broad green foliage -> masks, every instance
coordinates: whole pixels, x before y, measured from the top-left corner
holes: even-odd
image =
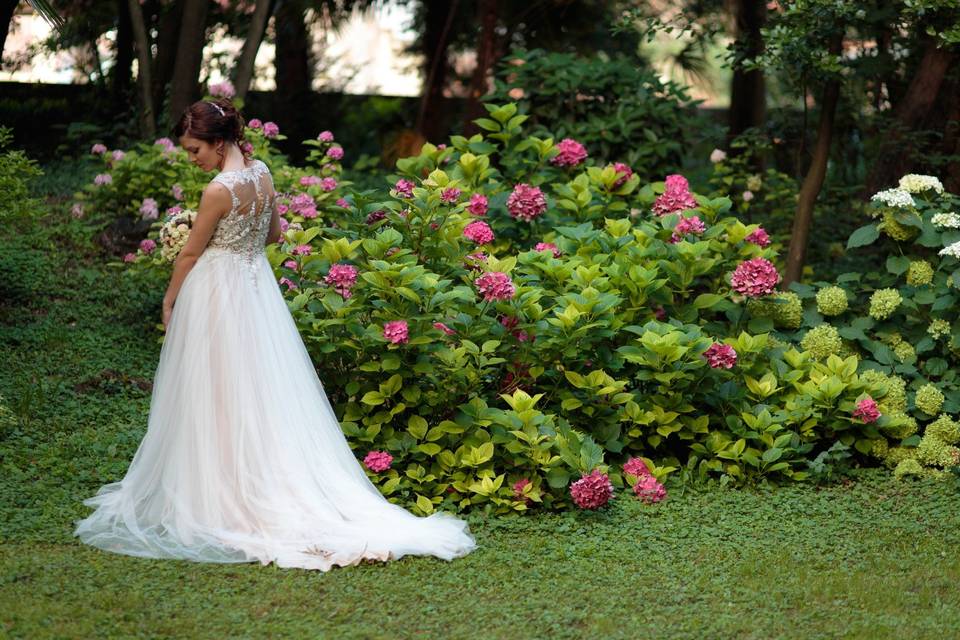
[[[33,160],[27,158],[23,151],[7,149],[12,140],[12,131],[8,128],[0,127],[0,222],[4,222],[30,215],[36,216],[40,205],[38,201],[30,196],[29,182],[42,173]]]
[[[275,165],[287,228],[283,242],[266,250],[303,336],[357,456],[386,451],[393,461],[371,476],[384,493],[426,514],[440,508],[502,511],[570,507],[569,483],[597,468],[607,472],[617,488],[628,482],[618,463],[640,456],[660,479],[680,469],[690,478],[731,483],[829,477],[838,445],[860,460],[887,441],[883,430],[903,428],[901,418],[885,415],[868,425],[853,415],[860,401],[889,393],[884,381],[859,377],[857,359],[823,351],[800,351],[786,339],[774,339],[775,321],[749,312],[743,296],[730,288],[730,273],[748,259],[776,259],[776,251],[755,240],[757,228],[733,217],[728,197],[676,196],[696,210],[657,216],[668,194],[660,181],[641,187],[639,179],[602,166],[557,166],[558,148],[550,137],[524,137],[516,106],[488,106],[487,134],[452,138],[448,147],[425,145],[419,156],[399,161],[391,191],[354,192],[344,201],[344,182],[321,195],[289,178],[304,171]],[[707,358],[720,343],[737,352],[730,369]],[[782,316],[794,327],[800,325],[799,297],[787,298]],[[695,213],[704,229],[676,233]],[[490,225],[481,236],[466,228],[479,223]]]

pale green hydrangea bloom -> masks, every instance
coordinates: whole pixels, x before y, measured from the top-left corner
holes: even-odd
[[[894,348],[894,353],[900,362],[905,362],[916,357],[916,353],[913,345],[908,342],[904,341],[897,344]]]
[[[818,291],[816,295],[817,307],[819,312],[826,316],[835,316],[841,314],[847,310],[848,306],[848,299],[845,291],[841,287],[835,286],[828,286]]]
[[[913,286],[923,286],[931,283],[934,275],[934,271],[930,263],[924,260],[920,260],[911,262],[907,272],[907,283]]]
[[[920,231],[914,227],[907,226],[899,222],[891,211],[885,211],[883,217],[883,221],[877,226],[878,230],[882,231],[891,238],[900,242],[906,242],[912,240]]]
[[[894,313],[902,302],[902,297],[896,289],[888,288],[876,290],[872,295],[870,301],[869,315],[878,320],[882,320],[887,318]]]
[[[917,460],[925,465],[937,467],[946,467],[951,466],[960,462],[960,450],[953,446],[949,445],[938,439],[925,434],[917,448]]]
[[[932,416],[937,414],[940,410],[944,401],[944,394],[934,385],[929,383],[922,386],[917,392],[915,398],[915,403],[916,407],[928,415]]]
[[[830,324],[825,323],[813,328],[808,331],[801,341],[801,348],[810,352],[813,358],[817,360],[825,360],[832,354],[836,353],[841,349],[842,343],[838,330]]]
[[[802,322],[803,305],[801,300],[795,292],[786,291],[764,299],[750,299],[747,303],[747,308],[752,317],[768,318],[772,320],[777,327],[794,329],[799,328]]]
[[[927,330],[927,333],[937,340],[945,336],[950,335],[951,331],[951,326],[948,321],[941,319],[934,319],[930,324]]]
[[[960,425],[947,414],[943,414],[933,422],[927,425],[925,432],[925,437],[933,437],[947,444],[953,445],[960,442]]]
[[[940,180],[934,176],[915,174],[907,174],[902,177],[899,182],[899,188],[909,193],[920,193],[931,188],[938,194],[943,194],[944,188]]]
[[[905,459],[898,463],[894,471],[894,476],[899,480],[909,476],[919,477],[924,474],[924,469],[918,461],[914,459]]]

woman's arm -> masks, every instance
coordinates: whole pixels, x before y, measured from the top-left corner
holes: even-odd
[[[266,241],[266,246],[277,242],[281,238],[280,218],[275,206],[274,205],[271,216],[270,227]]]
[[[212,182],[205,188],[200,201],[198,212],[191,229],[186,243],[176,259],[171,279],[163,299],[163,324],[166,329],[177,296],[186,277],[206,247],[216,228],[219,219],[230,210],[232,204],[229,191],[220,183]]]

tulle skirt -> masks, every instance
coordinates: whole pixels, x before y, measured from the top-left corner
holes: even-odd
[[[184,559],[201,562],[254,562],[327,571],[334,565],[352,565],[365,559],[388,560],[408,555],[429,555],[448,560],[467,554],[477,546],[465,521],[442,511],[421,518],[386,500],[365,474],[345,438],[263,253],[248,262],[232,251],[210,247],[204,252],[184,281],[175,304],[156,371],[147,431],[123,480],[101,487],[97,494],[83,502],[97,510],[76,524],[75,534],[82,542],[108,551],[142,557]]]

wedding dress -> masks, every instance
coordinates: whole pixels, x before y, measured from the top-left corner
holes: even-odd
[[[264,251],[274,200],[271,173],[261,161],[243,169],[223,172],[213,178],[231,191],[232,210],[220,220],[210,242],[184,281],[174,306],[156,371],[147,430],[122,481],[106,485],[83,503],[97,510],[76,524],[75,534],[82,542],[112,552],[152,558],[178,558],[201,562],[252,562],[324,570],[370,559],[387,560],[409,555],[430,555],[449,560],[468,554],[476,545],[466,522],[443,511],[421,518],[386,500],[367,477],[346,440],[276,282]]]

